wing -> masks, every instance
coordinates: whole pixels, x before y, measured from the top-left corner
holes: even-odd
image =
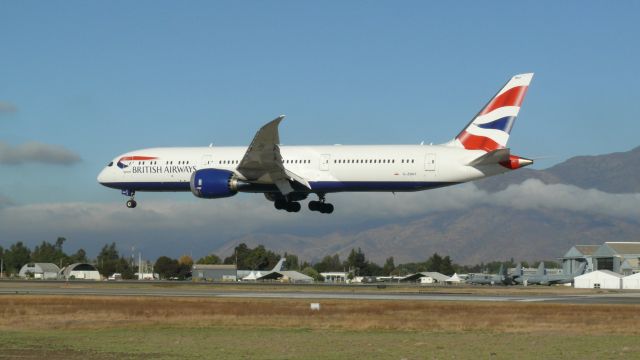
[[[244,176],[249,181],[256,181],[271,183],[275,184],[284,196],[294,191],[289,182],[290,181],[295,181],[300,183],[310,189],[309,183],[303,178],[285,169],[280,152],[278,126],[285,116],[281,115],[259,129],[236,170]]]

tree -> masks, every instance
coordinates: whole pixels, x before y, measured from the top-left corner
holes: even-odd
[[[319,274],[317,270],[310,266],[303,268],[301,272],[306,275],[312,277],[315,281],[319,281],[323,280],[322,276]]]
[[[136,278],[135,277],[135,273],[134,269],[129,261],[125,258],[121,257],[116,261],[115,265],[115,269],[114,273],[120,273],[122,277],[122,279],[128,280]]]
[[[352,249],[345,263],[345,267],[349,268],[351,272],[354,271],[354,275],[358,276],[360,275],[364,275],[363,272],[367,265],[365,255],[361,248],[358,248],[358,250]]]
[[[69,256],[69,263],[84,263],[88,262],[88,261],[85,250],[81,248],[76,251],[76,253]]]
[[[368,261],[365,266],[361,271],[360,275],[365,276],[380,276],[385,275],[383,271],[383,270],[384,269],[374,262]]]
[[[433,272],[439,272],[442,265],[442,258],[438,253],[434,253],[426,262],[426,271]]]
[[[59,237],[53,245],[45,241],[35,247],[31,254],[31,262],[53,263],[59,265],[68,263],[68,256],[63,252],[62,248],[63,244],[66,240],[64,237]]]
[[[205,264],[212,265],[219,264],[221,263],[221,259],[216,255],[214,254],[210,254],[197,260],[196,264]]]
[[[97,257],[98,268],[101,275],[107,277],[118,271],[116,270],[122,264],[118,264],[120,257],[114,241],[109,245],[105,245],[100,252]]]
[[[298,256],[293,254],[287,254],[286,251],[284,255],[285,261],[285,265],[287,270],[298,270],[300,269]]]
[[[344,267],[342,263],[338,254],[332,256],[328,255],[323,258],[320,262],[315,264],[314,267],[319,273],[325,272],[338,271],[343,271]]]
[[[160,278],[164,279],[168,279],[177,276],[179,265],[177,260],[170,258],[166,256],[160,256],[156,261],[154,265],[154,272],[159,274]]]
[[[192,257],[187,255],[183,255],[178,259],[178,263],[181,265],[186,266],[190,268],[193,264],[193,259],[191,258]]]
[[[439,272],[443,274],[451,276],[455,273],[452,261],[450,257],[449,256],[445,256],[442,260],[440,268],[438,271]]]
[[[232,264],[236,263],[239,269],[264,270],[268,270],[274,267],[278,261],[280,257],[272,251],[268,250],[262,245],[260,245],[253,249],[249,248],[246,244],[242,243],[235,248],[234,254],[224,259],[224,264]]]
[[[22,266],[30,262],[31,260],[31,253],[30,249],[25,246],[22,242],[18,242],[11,245],[9,249],[5,251],[5,255],[4,256],[5,260],[4,262],[8,273],[9,271],[14,274],[18,273]]]
[[[394,260],[393,256],[388,258],[387,258],[383,267],[382,271],[384,275],[390,275],[396,267],[395,268]]]

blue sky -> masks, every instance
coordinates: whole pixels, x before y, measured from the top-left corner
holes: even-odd
[[[640,8],[637,2],[474,2],[441,3],[420,1],[348,2],[252,1],[243,2],[105,1],[3,2],[0,19],[0,151],[34,142],[43,146],[58,145],[82,160],[36,162],[33,157],[20,164],[0,164],[0,200],[16,206],[73,202],[107,204],[124,201],[116,191],[100,187],[94,179],[101,168],[118,153],[151,146],[248,145],[257,128],[280,114],[288,115],[281,127],[281,139],[284,144],[347,144],[445,142],[452,138],[511,75],[522,72],[536,73],[509,143],[515,153],[526,156],[555,156],[536,165],[541,169],[576,155],[624,151],[638,146],[640,102],[638,79],[640,25],[637,20]],[[159,194],[147,198],[192,201],[189,194]]]

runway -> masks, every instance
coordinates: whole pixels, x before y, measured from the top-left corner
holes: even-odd
[[[67,284],[26,282],[28,284],[8,282],[0,284],[0,295],[13,295],[116,296],[177,297],[245,298],[258,299],[301,299],[312,300],[333,299],[356,300],[417,301],[460,301],[483,302],[537,302],[579,304],[640,304],[640,292],[596,292],[589,294],[558,294],[542,290],[537,294],[514,295],[502,288],[496,287],[493,295],[473,293],[473,289],[466,293],[427,292],[423,293],[411,292],[393,292],[383,291],[379,293],[373,292],[369,289],[360,289],[356,286],[341,291],[323,290],[306,290],[302,287],[294,287],[295,291],[275,290],[266,287],[262,290],[254,287],[249,290],[227,289],[223,287],[193,286],[139,286],[125,287],[112,283],[97,283],[93,286],[84,283],[80,284],[74,283]]]

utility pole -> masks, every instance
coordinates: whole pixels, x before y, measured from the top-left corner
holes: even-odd
[[[0,279],[4,278],[3,277],[3,258],[0,258]]]

